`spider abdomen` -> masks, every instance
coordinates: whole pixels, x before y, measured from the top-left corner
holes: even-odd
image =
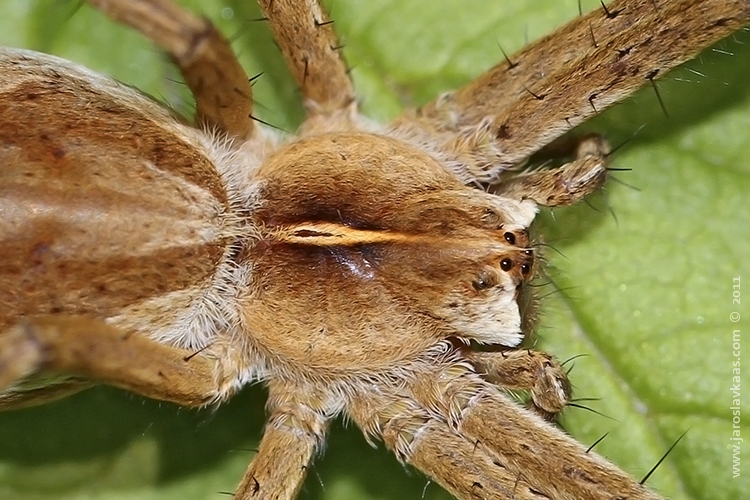
[[[52,56],[15,49],[1,49],[0,70],[4,77],[0,85],[0,165],[0,233],[0,305],[0,329],[20,317],[45,314],[86,315],[106,320],[141,307],[149,312],[134,330],[146,335],[178,318],[183,309],[165,304],[164,295],[181,295],[179,305],[187,307],[211,281],[229,243],[224,233],[222,216],[230,209],[224,184],[201,140],[199,132],[178,123],[163,109],[139,93],[82,67]],[[44,116],[57,108],[54,124],[46,123]],[[117,323],[128,330],[134,321]],[[160,301],[160,308],[143,305]]]

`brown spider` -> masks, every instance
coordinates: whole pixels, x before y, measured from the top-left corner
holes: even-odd
[[[550,46],[545,39],[466,86],[380,127],[362,118],[330,23],[316,2],[280,0],[260,3],[305,99],[307,118],[295,139],[284,139],[251,120],[251,85],[223,38],[208,22],[164,0],[91,1],[114,19],[133,25],[173,55],[197,101],[199,128],[185,126],[141,95],[64,60],[11,49],[1,52],[0,157],[12,173],[2,182],[11,217],[3,217],[0,361],[0,404],[8,408],[50,400],[101,382],[188,407],[222,402],[252,381],[264,381],[269,388],[268,421],[260,448],[234,498],[294,498],[332,418],[344,412],[372,438],[381,438],[400,460],[414,465],[460,498],[659,498],[549,424],[570,400],[570,385],[558,362],[544,353],[515,349],[530,329],[523,298],[537,259],[527,231],[539,205],[562,206],[582,199],[605,182],[607,145],[596,136],[557,144],[572,161],[554,169],[518,172],[517,166],[563,133],[692,53],[653,42],[680,30],[704,34],[690,50],[695,51],[748,21],[747,5],[738,3],[692,23],[664,21],[685,2],[671,2],[649,11],[649,2],[623,1],[572,25],[569,40],[580,42],[580,51]],[[616,52],[605,41],[617,43],[633,24],[653,35]],[[529,390],[530,409],[522,409],[497,388]],[[584,83],[599,91],[572,99],[570,89]],[[597,47],[582,43],[592,32],[601,33]]]

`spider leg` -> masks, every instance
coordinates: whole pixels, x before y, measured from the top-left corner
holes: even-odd
[[[446,421],[420,406],[407,394],[400,390],[377,387],[357,395],[348,408],[348,414],[365,433],[368,439],[382,438],[388,448],[392,450],[400,461],[416,467],[459,499],[486,499],[541,500],[547,498],[535,492],[521,475],[513,473],[485,450],[482,444],[467,439],[450,427]]]
[[[410,388],[414,399],[424,407],[445,417],[448,423],[470,442],[480,443],[493,460],[507,468],[509,474],[521,477],[537,492],[555,499],[593,500],[607,498],[626,498],[634,500],[656,500],[661,498],[621,470],[585,447],[537,415],[519,406],[463,364],[459,363],[443,367],[414,381]]]
[[[296,498],[303,484],[308,469],[316,452],[322,448],[332,412],[331,401],[308,387],[303,390],[294,390],[277,381],[269,381],[268,417],[263,437],[257,453],[244,475],[233,496],[234,500],[265,499],[283,500]]]
[[[128,25],[138,30],[171,55],[180,69],[187,84],[196,100],[197,118],[205,126],[241,139],[248,138],[253,131],[253,123],[250,116],[252,111],[252,90],[247,75],[236,58],[229,44],[208,19],[199,17],[170,0],[87,0],[93,5],[115,21]]]
[[[571,205],[587,197],[602,186],[606,181],[609,149],[607,142],[599,135],[592,135],[569,141],[560,141],[567,147],[554,150],[545,147],[544,153],[560,156],[570,154],[569,149],[574,149],[575,160],[556,168],[537,170],[519,174],[490,186],[490,192],[514,199],[530,199],[541,205],[552,207]]]
[[[570,401],[571,393],[571,387],[566,373],[558,361],[553,357],[545,353],[531,350],[513,350],[498,352],[485,352],[469,351],[464,354],[475,366],[484,379],[493,384],[511,390],[528,390],[531,396],[531,404],[533,410],[549,421],[554,421],[559,413],[563,411]]]
[[[355,93],[331,22],[318,0],[260,0],[259,4],[266,17],[294,78],[301,89],[309,118],[319,114],[324,119],[341,111],[352,114],[356,109]]]
[[[591,500],[605,498],[627,498],[635,500],[660,500],[660,496],[649,490],[633,478],[595,453],[587,450],[579,443],[555,427],[551,426],[541,419],[530,419],[527,411],[517,406],[497,391],[491,391],[467,408],[460,423],[460,429],[468,438],[482,442],[498,460],[510,464],[537,489],[541,486],[549,491],[552,498],[575,498],[581,500]]]
[[[0,411],[21,409],[49,403],[57,400],[65,398],[88,388],[93,387],[95,383],[84,379],[70,378],[65,378],[61,380],[44,381],[50,385],[43,385],[40,387],[31,387],[13,388],[4,392],[0,392]]]
[[[395,125],[412,129],[412,134],[432,136],[438,143],[445,143],[452,133],[479,137],[471,154],[479,163],[493,165],[502,170],[522,164],[529,156],[576,126],[629,95],[642,86],[644,80],[653,80],[750,22],[750,10],[744,1],[730,2],[723,0],[664,0],[657,3],[652,0],[618,0],[608,4],[606,10],[597,9],[572,21],[554,34],[536,41],[458,90],[441,95],[414,114],[404,114]],[[678,12],[686,9],[697,9],[705,15],[691,17],[688,23]],[[690,47],[673,41],[691,39]],[[581,88],[592,89],[585,94]]]
[[[0,333],[0,409],[27,406],[33,402],[41,403],[64,396],[87,387],[91,380],[116,386],[147,397],[191,407],[203,406],[213,401],[217,393],[213,363],[208,359],[185,350],[167,346],[140,336],[129,334],[95,319],[80,317],[49,316],[23,320]],[[33,382],[40,377],[51,374],[65,374],[73,377],[60,383],[24,391],[24,382]]]

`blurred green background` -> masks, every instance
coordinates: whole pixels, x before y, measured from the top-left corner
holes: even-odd
[[[665,118],[651,88],[601,115],[587,128],[604,132],[615,145],[630,141],[614,157],[614,167],[625,168],[592,203],[543,214],[535,228],[554,249],[547,252],[551,273],[563,293],[547,286],[538,346],[563,359],[582,354],[571,373],[576,395],[599,414],[571,407],[563,421],[563,426],[585,444],[610,433],[595,449],[640,478],[685,430],[687,434],[648,483],[670,498],[701,500],[737,499],[750,492],[750,443],[742,446],[742,476],[732,479],[731,450],[732,329],[739,327],[748,338],[750,309],[732,305],[733,278],[747,279],[745,303],[750,302],[750,158],[750,33],[743,31],[661,80],[659,86],[670,117]],[[190,412],[103,387],[41,408],[0,414],[0,498],[5,500],[100,499],[220,499],[233,490],[251,458],[262,428],[264,391],[255,386],[216,411]],[[438,92],[463,84],[503,58],[499,46],[511,53],[577,15],[576,0],[514,0],[394,1],[339,0],[328,3],[365,110],[372,117],[382,121],[394,117],[403,107],[424,103]],[[138,87],[182,110],[191,109],[179,76],[160,53],[137,34],[108,22],[99,14],[73,0],[1,0],[0,5],[0,44],[37,49],[65,57]],[[449,498],[416,471],[403,468],[382,447],[371,449],[356,429],[338,422],[331,431],[330,443],[310,474],[301,498],[335,500]],[[291,132],[302,118],[299,95],[252,1],[195,0],[183,2],[214,20],[230,38],[249,75],[264,72],[254,88],[258,117]],[[750,395],[742,399],[743,435],[750,439]],[[743,392],[750,386],[750,340],[745,342]],[[744,316],[740,323],[730,323],[729,313],[736,310]],[[584,11],[599,7],[595,0],[582,0]]]

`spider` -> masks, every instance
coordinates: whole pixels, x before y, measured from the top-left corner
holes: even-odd
[[[207,264],[193,252],[179,257],[190,264],[190,278],[169,275],[167,260],[154,275],[158,292],[182,279],[212,276],[214,286],[181,297],[173,292],[163,304],[127,299],[127,311],[106,317],[113,329],[90,317],[103,306],[84,301],[63,303],[61,298],[23,302],[52,317],[27,319],[30,313],[11,310],[11,319],[26,317],[3,338],[7,373],[50,363],[151,396],[188,405],[199,405],[227,398],[250,380],[267,380],[270,388],[269,423],[259,452],[236,494],[238,498],[289,496],[295,493],[331,418],[343,410],[374,437],[381,435],[403,461],[415,464],[458,496],[536,498],[536,491],[555,498],[555,487],[584,499],[597,494],[560,473],[543,470],[564,461],[536,461],[517,432],[529,429],[545,449],[572,446],[576,466],[606,467],[544,422],[562,409],[570,396],[566,378],[556,361],[546,355],[513,349],[527,330],[517,303],[538,259],[525,231],[534,215],[534,200],[554,204],[579,200],[603,182],[605,146],[597,139],[586,141],[574,165],[505,180],[502,172],[527,156],[504,165],[488,140],[493,125],[486,120],[459,126],[453,123],[454,104],[449,95],[386,128],[376,128],[358,116],[350,86],[335,51],[326,51],[291,65],[307,103],[308,116],[297,142],[281,145],[263,128],[249,120],[249,89],[237,84],[245,77],[219,81],[207,90],[200,78],[212,78],[211,71],[185,68],[187,81],[197,95],[202,125],[213,133],[211,159],[224,176],[218,181],[191,156],[195,183],[212,193],[210,198],[182,184],[177,199],[190,199],[190,215],[202,225],[158,234],[165,240],[214,234]],[[503,380],[503,386],[531,389],[533,407],[525,412],[503,397],[489,381]],[[139,203],[147,203],[152,189],[156,207],[165,200],[151,173],[134,169]],[[37,340],[60,329],[76,340],[56,345],[54,336],[44,340],[63,355],[59,361],[38,361]],[[77,346],[93,341],[103,353],[84,367],[64,356],[68,345]],[[282,31],[306,15],[283,16],[288,3],[277,1],[265,6],[270,23]],[[571,171],[586,182],[572,192],[545,187],[545,181]],[[322,13],[315,13],[308,37],[323,36],[324,48],[338,46]],[[607,484],[648,494],[615,469],[607,469]],[[89,382],[73,377],[41,390],[44,399],[54,390],[75,390]],[[203,33],[204,22],[179,9],[168,20],[184,15],[179,27],[197,26],[193,34]],[[123,341],[140,362],[126,361],[120,350],[112,360],[104,356]],[[179,165],[161,157],[170,154],[157,145],[150,148],[154,165]],[[107,90],[145,110],[148,103],[116,87]],[[6,399],[35,397],[28,384],[5,393]],[[501,433],[491,420],[521,419],[510,433]],[[131,289],[118,268],[117,291],[148,295],[148,290]],[[472,350],[465,346],[467,340],[503,346],[500,350]],[[241,73],[223,54],[218,59],[221,74]],[[170,32],[134,22],[157,40]],[[515,370],[536,370],[538,362],[543,376],[529,381]],[[50,242],[33,242],[44,266]],[[140,2],[113,2],[118,13],[128,12]],[[106,299],[116,295],[102,279],[96,291]],[[215,104],[235,92],[243,103]],[[299,55],[283,35],[278,39],[282,48]],[[519,459],[508,445],[514,443],[527,451]],[[490,184],[492,194],[465,185]],[[185,310],[188,316],[163,317],[169,311]],[[127,211],[126,230],[139,213]],[[192,315],[192,321],[181,325],[177,336],[174,324]],[[147,381],[155,372],[170,383]],[[169,122],[157,111],[152,111],[158,123]],[[126,241],[118,241],[120,251],[131,249]],[[352,129],[379,135],[351,134]],[[75,67],[59,66],[74,75]],[[223,201],[220,186],[230,193]],[[69,154],[52,148],[51,155]],[[214,39],[217,52],[225,48]]]

